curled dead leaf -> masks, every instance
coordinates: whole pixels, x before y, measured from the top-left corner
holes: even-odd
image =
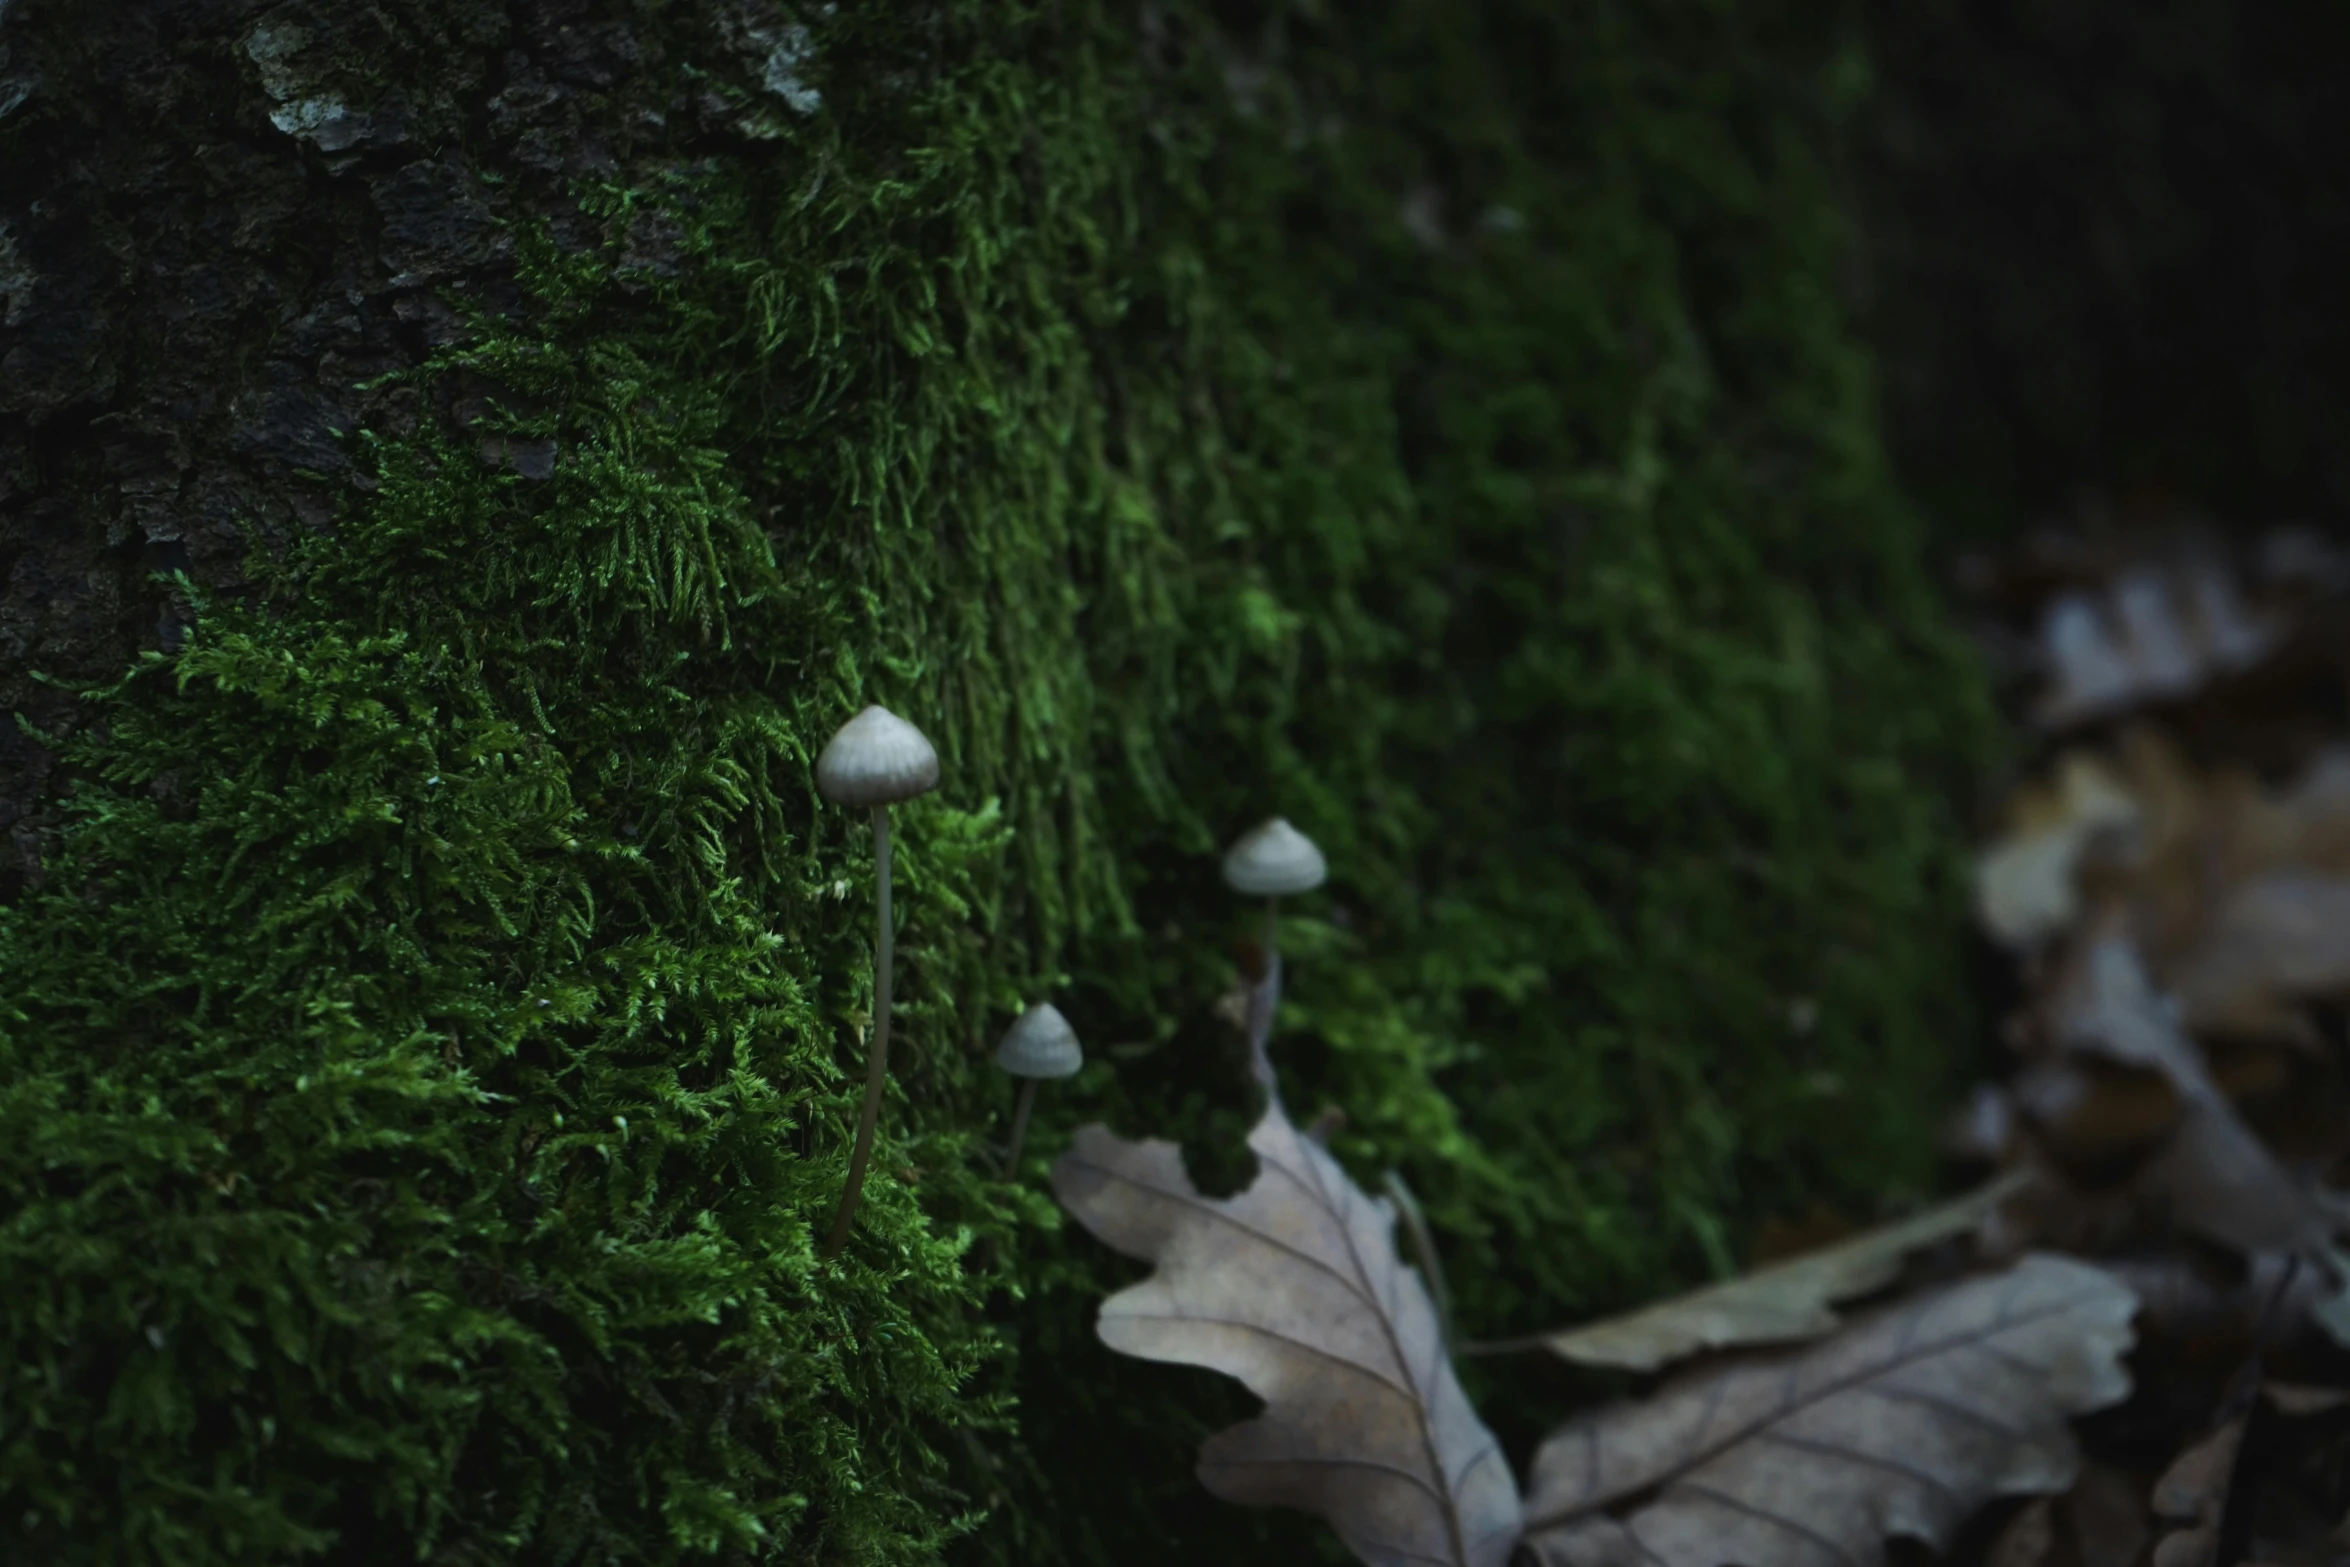
[[[2226,1421],[2185,1448],[2156,1482],[2152,1497],[2153,1510],[2164,1519],[2182,1522],[2200,1522],[2216,1525],[2244,1434],[2245,1420],[2240,1416]]]
[[[2109,1260],[2101,1265],[2131,1289],[2141,1304],[2139,1324],[2147,1340],[2172,1350],[2189,1340],[2210,1344],[2215,1353],[2237,1358],[2249,1353],[2275,1322],[2289,1322],[2306,1316],[2318,1306],[2330,1285],[2321,1272],[2295,1257],[2271,1253],[2255,1257],[2247,1268],[2233,1271],[2217,1270],[2172,1248],[2154,1255]]]
[[[2309,1308],[2310,1319],[2339,1345],[2350,1349],[2350,1254],[2330,1244],[2319,1250],[2318,1256],[2321,1266],[2308,1269],[2312,1274],[2326,1277],[2322,1295]]]
[[[1996,940],[2013,947],[2029,946],[2065,930],[2080,914],[2074,872],[2083,855],[2100,835],[2134,828],[2142,818],[2141,806],[2104,763],[2086,752],[2071,752],[2061,760],[2055,780],[2048,786],[2018,788],[2009,806],[2009,829],[1979,856],[1976,867],[1976,908],[1983,925]]]
[[[2070,1050],[2100,1054],[2160,1073],[2170,1081],[2185,1106],[2177,1127],[2136,1178],[2144,1196],[2184,1227],[2245,1253],[2313,1249],[2325,1239],[2323,1219],[2311,1194],[2261,1143],[2213,1081],[2202,1057],[2181,1027],[2174,1007],[2154,988],[2132,943],[2108,929],[2084,942],[2054,1000],[2053,1023],[2058,1040]]]
[[[2060,1504],[2083,1567],[2133,1567],[2157,1533],[2147,1505],[2145,1478],[2104,1463],[2088,1462]]]
[[[1940,1141],[1944,1152],[1956,1160],[1993,1165],[2005,1159],[2013,1149],[2015,1136],[2015,1104],[2005,1089],[1993,1083],[1979,1083],[1971,1090],[1968,1099],[1946,1122]]]
[[[2213,1567],[2221,1540],[2220,1527],[2246,1426],[2246,1418],[2237,1415],[2187,1446],[2157,1481],[2151,1498],[2155,1513],[2177,1524],[2156,1545],[2152,1559],[2153,1567]]]
[[[2146,563],[2120,571],[2102,594],[2063,593],[2045,606],[2040,639],[2051,682],[2033,716],[2043,728],[2061,729],[2189,694],[2219,678],[2251,668],[2269,656],[2285,639],[2281,620],[2247,606],[2229,569],[2217,561],[2193,560],[2165,569]]]
[[[2056,1543],[2054,1505],[2050,1497],[2040,1496],[2032,1499],[2008,1521],[1994,1541],[1985,1558],[1985,1567],[2042,1567],[2054,1551]]]
[[[2193,1525],[2169,1533],[2157,1542],[2150,1559],[2150,1567],[2213,1567],[2221,1542],[2216,1526]]]
[[[1154,1274],[1103,1303],[1096,1330],[1110,1348],[1140,1358],[1203,1366],[1235,1377],[1266,1401],[1263,1415],[1211,1437],[1201,1451],[1199,1476],[1209,1491],[1232,1502],[1289,1505],[1322,1515],[1371,1567],[1504,1567],[1520,1533],[1518,1488],[1497,1443],[1472,1410],[1445,1353],[1436,1312],[1420,1280],[1396,1255],[1393,1209],[1361,1192],[1324,1148],[1293,1127],[1275,1098],[1249,1138],[1261,1168],[1251,1186],[1230,1199],[1206,1199],[1192,1186],[1176,1145],[1162,1140],[1129,1143],[1096,1124],[1082,1128],[1053,1171],[1055,1189],[1070,1212],[1105,1244],[1156,1265]]]
[[[1501,1348],[1539,1346],[1572,1363],[1649,1372],[1669,1362],[1705,1350],[1795,1342],[1832,1332],[1840,1321],[1831,1306],[1892,1283],[1907,1256],[1931,1244],[1973,1230],[1990,1211],[2029,1182],[2030,1177],[2018,1171],[1953,1200],[1831,1246],[1618,1316]]]
[[[2290,1418],[2307,1418],[2331,1413],[2350,1406],[2350,1388],[2278,1382],[2272,1380],[2263,1383],[2261,1397],[2281,1415]]]
[[[1892,1306],[1799,1353],[1695,1371],[1642,1402],[1602,1410],[1553,1434],[1536,1455],[1527,1542],[1548,1567],[1875,1567],[1887,1536],[1901,1533],[1939,1548],[1957,1524],[1994,1496],[2062,1490],[2076,1476],[2080,1458],[2065,1417],[2116,1404],[2130,1389],[2122,1362],[2136,1300],[2106,1272],[2072,1260],[2039,1254],[2000,1274],[1971,1279]],[[1619,1518],[1606,1511],[1651,1493],[1654,1498]]]
[[[2301,1007],[2305,999],[2350,995],[2350,877],[2287,869],[2260,876],[2233,891],[2219,910],[2205,938],[2180,966],[2176,984],[2188,1025],[2198,1030],[2251,1038],[2314,1039],[2316,1033]]]
[[[2073,1055],[2032,1062],[2018,1074],[2010,1090],[2015,1104],[2036,1142],[2070,1177],[2092,1185],[2101,1184],[2154,1150],[2177,1125],[2183,1112],[2178,1092],[2167,1075],[2125,1062]]]
[[[2264,872],[2293,869],[2341,875],[2350,874],[2350,747],[2334,746],[2318,754],[2290,786],[2279,792],[2266,791],[2250,773],[2240,770],[2221,775],[2222,786],[2214,790],[2210,829],[2216,871],[2223,885],[2235,885]]]

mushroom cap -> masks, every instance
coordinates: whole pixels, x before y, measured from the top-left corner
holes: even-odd
[[[855,808],[894,804],[928,792],[940,782],[940,763],[934,747],[917,728],[879,705],[870,705],[841,727],[825,747],[816,764],[816,783],[820,793],[835,804]]]
[[[1248,832],[1233,844],[1223,859],[1223,876],[1229,886],[1248,896],[1282,896],[1308,891],[1322,884],[1328,871],[1322,853],[1310,839],[1281,817],[1275,817]]]
[[[1074,1074],[1083,1064],[1083,1052],[1075,1032],[1063,1014],[1049,1002],[1030,1007],[1006,1031],[995,1054],[994,1063],[1010,1075],[1026,1078],[1060,1078]]]

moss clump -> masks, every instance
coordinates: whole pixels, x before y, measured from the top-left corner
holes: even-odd
[[[1129,1269],[1058,1233],[1038,1172],[1073,1120],[1228,1141],[1248,1114],[1235,1044],[1209,1013],[1235,923],[1208,856],[1233,831],[1279,808],[1331,851],[1333,889],[1286,921],[1296,997],[1281,1055],[1299,1106],[1343,1105],[1350,1163],[1405,1168],[1449,1243],[1465,1329],[1536,1327],[1723,1264],[1757,1211],[1826,1196],[1856,1206],[1920,1174],[1920,1130],[1959,1019],[1948,784],[1980,732],[1982,706],[1926,590],[1832,282],[1845,240],[1833,151],[1857,69],[1840,36],[1760,17],[1571,14],[1495,2],[1210,14],[1200,7],[846,8],[792,38],[785,100],[680,21],[644,69],[680,72],[758,139],[573,185],[577,216],[510,225],[523,302],[487,312],[405,384],[417,422],[353,438],[361,477],[338,523],[268,569],[267,603],[202,605],[189,639],[103,693],[47,885],[0,916],[0,1352],[0,1540],[44,1561],[927,1561],[988,1506],[955,1553],[1021,1563],[1267,1559],[1286,1523],[1191,1503],[1190,1445],[1236,1401],[1204,1377],[1114,1363],[1089,1342],[1091,1300]],[[946,786],[903,814],[900,1061],[857,1236],[836,1266],[812,1260],[845,1166],[866,986],[863,833],[813,797],[808,765],[833,723],[883,699],[940,742]],[[1012,1098],[984,1064],[994,1031],[1050,988],[1100,1056],[1041,1109],[1024,1186],[992,1181],[978,1152]],[[551,478],[482,458],[554,442]],[[1513,1432],[1541,1411],[1489,1388]]]

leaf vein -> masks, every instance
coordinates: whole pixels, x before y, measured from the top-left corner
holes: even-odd
[[[1292,1347],[1335,1366],[1361,1374],[1415,1405],[1419,1403],[1417,1391],[1386,1376],[1376,1368],[1314,1344],[1293,1334],[1258,1323],[1193,1313],[1152,1313],[1120,1310],[1111,1321],[1170,1323],[1226,1328],[1258,1335]]]

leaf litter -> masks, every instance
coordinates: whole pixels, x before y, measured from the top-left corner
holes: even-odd
[[[1054,1170],[1055,1189],[1076,1218],[1106,1244],[1157,1265],[1152,1276],[1105,1301],[1097,1323],[1102,1342],[1125,1354],[1222,1370],[1266,1401],[1265,1414],[1208,1440],[1197,1469],[1208,1490],[1232,1502],[1293,1505],[1325,1517],[1363,1561],[1382,1567],[1438,1562],[1463,1567],[1502,1567],[1520,1533],[1517,1485],[1495,1439],[1476,1418],[1446,1356],[1433,1301],[1394,1251],[1392,1207],[1359,1191],[1328,1152],[1294,1128],[1275,1099],[1248,1139],[1261,1164],[1257,1181],[1232,1199],[1208,1200],[1196,1191],[1172,1142],[1126,1142],[1098,1126],[1084,1127]]]
[[[1872,1229],[1852,1238],[1617,1317],[1542,1336],[1533,1342],[1562,1359],[1583,1365],[1646,1372],[1702,1351],[1798,1342],[1833,1332],[1840,1323],[1833,1306],[1892,1284],[1913,1252],[1973,1230],[2001,1202],[2021,1189],[2030,1178],[2018,1171],[1922,1213]],[[1490,1349],[1525,1348],[1529,1341],[1514,1341]]]
[[[1976,910],[1986,935],[2011,955],[2021,1000],[2004,1025],[2005,1070],[1974,1090],[1945,1144],[1955,1164],[1990,1176],[1951,1201],[1658,1303],[1572,1328],[1468,1345],[1470,1354],[1537,1350],[1633,1379],[1634,1396],[1572,1414],[1534,1452],[1525,1493],[1453,1371],[1437,1243],[1393,1176],[1394,1201],[1370,1196],[1280,1105],[1269,1054],[1283,976],[1271,925],[1219,1013],[1244,1031],[1266,1111],[1249,1136],[1257,1178],[1231,1199],[1201,1196],[1174,1145],[1084,1127],[1053,1172],[1060,1199],[1089,1231],[1154,1270],[1102,1304],[1097,1333],[1114,1351],[1225,1372],[1264,1399],[1263,1413],[1206,1441],[1197,1472],[1219,1497],[1313,1511],[1374,1567],[1870,1567],[1931,1552],[1970,1567],[2350,1567],[2350,819],[2350,657],[2339,636],[2350,555],[2309,532],[2275,535],[2243,561],[2203,537],[2033,539],[2013,558],[1969,567],[1992,651],[2006,649],[2016,711],[2063,748],[2016,786],[1976,870]],[[1414,1268],[1397,1253],[1398,1205],[1407,1207]]]
[[[1882,1560],[1882,1541],[1896,1534],[1938,1545],[1990,1498],[2062,1489],[2076,1477],[2080,1454],[2065,1418],[2119,1403],[2131,1386],[2119,1359],[2130,1343],[2135,1297],[2108,1273],[2070,1259],[2040,1255],[2001,1273],[1966,1280],[1889,1306],[1802,1354],[1700,1370],[1646,1398],[1589,1416],[1552,1436],[1536,1455],[1529,1530],[1545,1567],[1615,1567],[1642,1562],[1691,1567],[1737,1562],[1756,1567],[1867,1567]],[[1651,1490],[1656,1498],[1617,1519],[1606,1508]]]

